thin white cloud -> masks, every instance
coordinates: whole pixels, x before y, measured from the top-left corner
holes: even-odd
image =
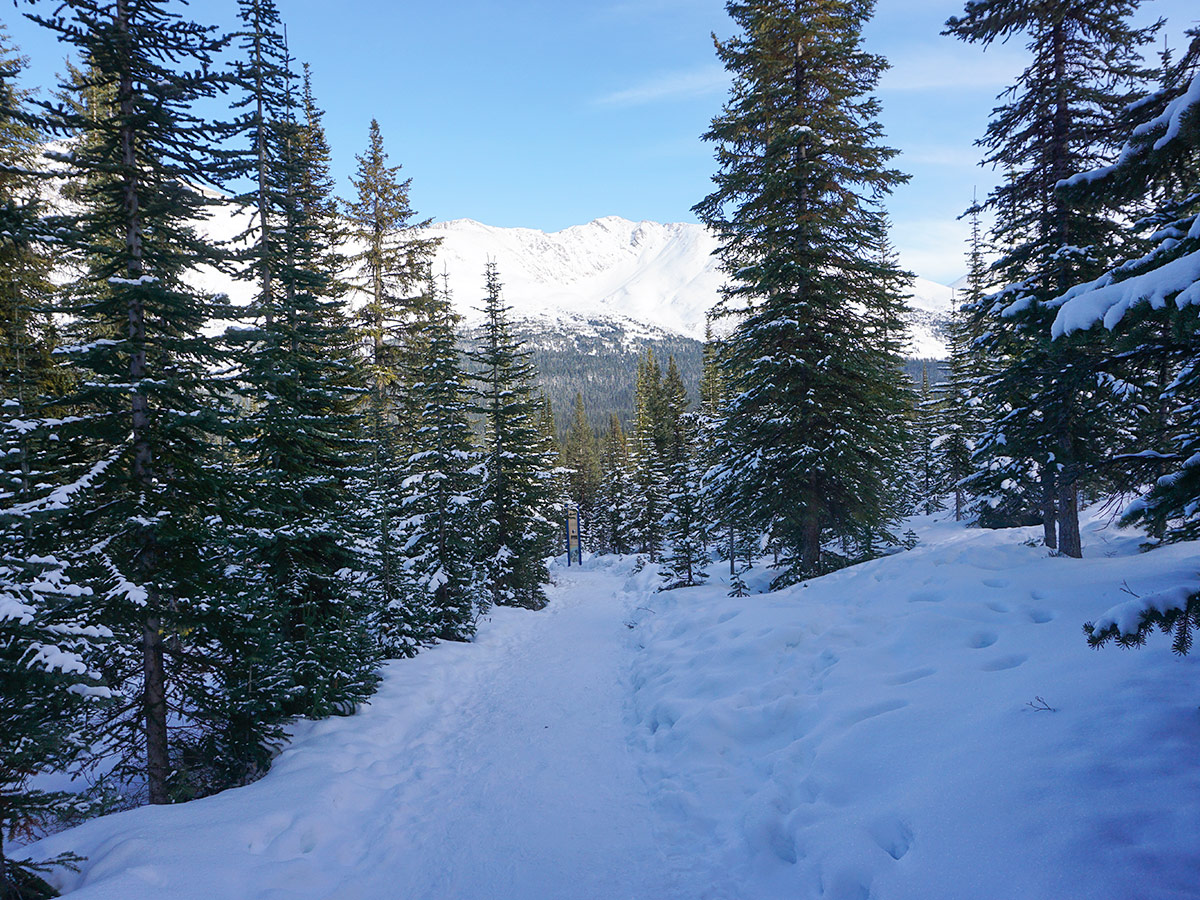
[[[700,98],[720,94],[727,90],[730,83],[728,73],[718,65],[693,70],[663,74],[636,85],[601,96],[594,101],[599,105],[627,107],[662,102]]]
[[[1012,83],[1024,68],[1025,60],[1021,52],[1002,46],[993,46],[983,53],[978,48],[949,44],[942,46],[925,46],[909,49],[888,57],[892,67],[883,74],[880,83],[880,91],[933,91],[990,89],[995,93]]]
[[[902,265],[920,276],[942,284],[949,284],[962,275],[966,268],[965,258],[970,228],[968,221],[951,218],[947,220],[937,219],[917,219],[909,220],[897,219],[892,229],[891,236]]]
[[[965,169],[973,169],[979,166],[983,151],[976,147],[926,145],[902,149],[900,164],[935,166],[941,168],[949,167]]]

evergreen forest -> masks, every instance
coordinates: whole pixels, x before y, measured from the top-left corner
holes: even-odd
[[[0,899],[53,896],[45,875],[78,859],[25,860],[10,839],[142,804],[179,804],[260,779],[299,720],[350,715],[376,693],[385,661],[407,659],[440,642],[469,642],[493,607],[543,608],[569,505],[579,509],[585,553],[628,555],[657,571],[661,591],[696,585],[727,571],[732,596],[746,596],[751,569],[768,567],[773,591],[911,546],[904,518],[941,512],[982,528],[1039,525],[1044,547],[1067,559],[1081,557],[1080,508],[1107,499],[1123,523],[1144,528],[1146,550],[1200,537],[1200,29],[1180,51],[1155,53],[1159,27],[1131,25],[1140,0],[971,0],[945,23],[945,34],[981,49],[1001,41],[1024,47],[1026,67],[1000,97],[978,145],[982,161],[1007,175],[985,198],[962,204],[971,232],[945,360],[910,360],[904,316],[910,279],[891,244],[887,198],[907,180],[879,122],[878,80],[889,63],[863,43],[872,0],[728,0],[734,34],[714,48],[732,86],[703,137],[715,154],[712,184],[698,187],[694,215],[718,236],[725,284],[704,345],[672,338],[609,356],[583,383],[573,377],[592,346],[553,347],[515,322],[500,266],[476,273],[482,326],[464,330],[403,168],[377,121],[366,122],[350,190],[338,191],[317,76],[291,54],[277,0],[237,0],[240,27],[227,34],[194,20],[207,6],[167,0],[60,0],[17,7],[59,40],[74,59],[54,92],[35,95],[23,82],[23,52],[0,30]],[[1160,630],[1186,655],[1200,624],[1200,587],[1143,612],[1134,629],[1090,624],[1080,641],[1140,645]],[[203,226],[216,205],[236,205],[246,229],[231,242],[212,239]],[[199,286],[214,269],[249,285],[254,300],[240,305]],[[44,773],[84,773],[86,792],[42,789]]]

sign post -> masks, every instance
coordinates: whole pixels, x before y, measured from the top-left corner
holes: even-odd
[[[580,533],[579,513],[577,507],[570,507],[567,512],[567,562],[570,567],[572,559],[574,553],[579,564],[582,565],[582,553]]]

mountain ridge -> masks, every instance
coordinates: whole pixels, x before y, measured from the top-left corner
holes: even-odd
[[[718,299],[725,279],[715,254],[719,242],[702,224],[626,220],[619,216],[606,216],[550,233],[533,228],[492,226],[466,217],[429,225],[426,234],[441,240],[434,262],[436,272],[446,272],[456,306],[470,324],[478,321],[474,297],[481,297],[485,264],[495,261],[514,317],[548,326],[555,321],[572,330],[588,320],[621,321],[632,334],[650,328],[703,341],[707,314]],[[953,288],[918,277],[912,281],[909,322],[912,338],[910,357],[943,358]]]

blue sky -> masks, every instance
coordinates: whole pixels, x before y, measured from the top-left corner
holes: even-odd
[[[436,220],[468,217],[494,225],[556,230],[606,215],[662,221],[695,221],[689,209],[709,191],[713,149],[699,140],[723,99],[727,81],[715,58],[710,35],[727,36],[733,31],[722,0],[439,0],[278,0],[295,56],[310,63],[344,191],[373,116],[379,120],[389,154],[413,180],[414,206]],[[966,224],[957,220],[976,188],[983,197],[994,182],[993,172],[978,167],[974,140],[983,133],[995,97],[1023,66],[1023,47],[1003,44],[984,50],[938,35],[945,20],[962,6],[936,0],[881,0],[865,34],[868,49],[886,55],[894,66],[879,86],[888,143],[902,151],[897,165],[913,177],[888,202],[902,263],[920,275],[946,283],[961,274]],[[50,84],[64,52],[10,7],[3,20],[32,63],[30,84]],[[1192,0],[1155,0],[1144,5],[1142,19],[1165,16],[1175,45],[1187,22],[1200,18]],[[191,17],[228,27],[235,16],[236,0],[194,0]]]

